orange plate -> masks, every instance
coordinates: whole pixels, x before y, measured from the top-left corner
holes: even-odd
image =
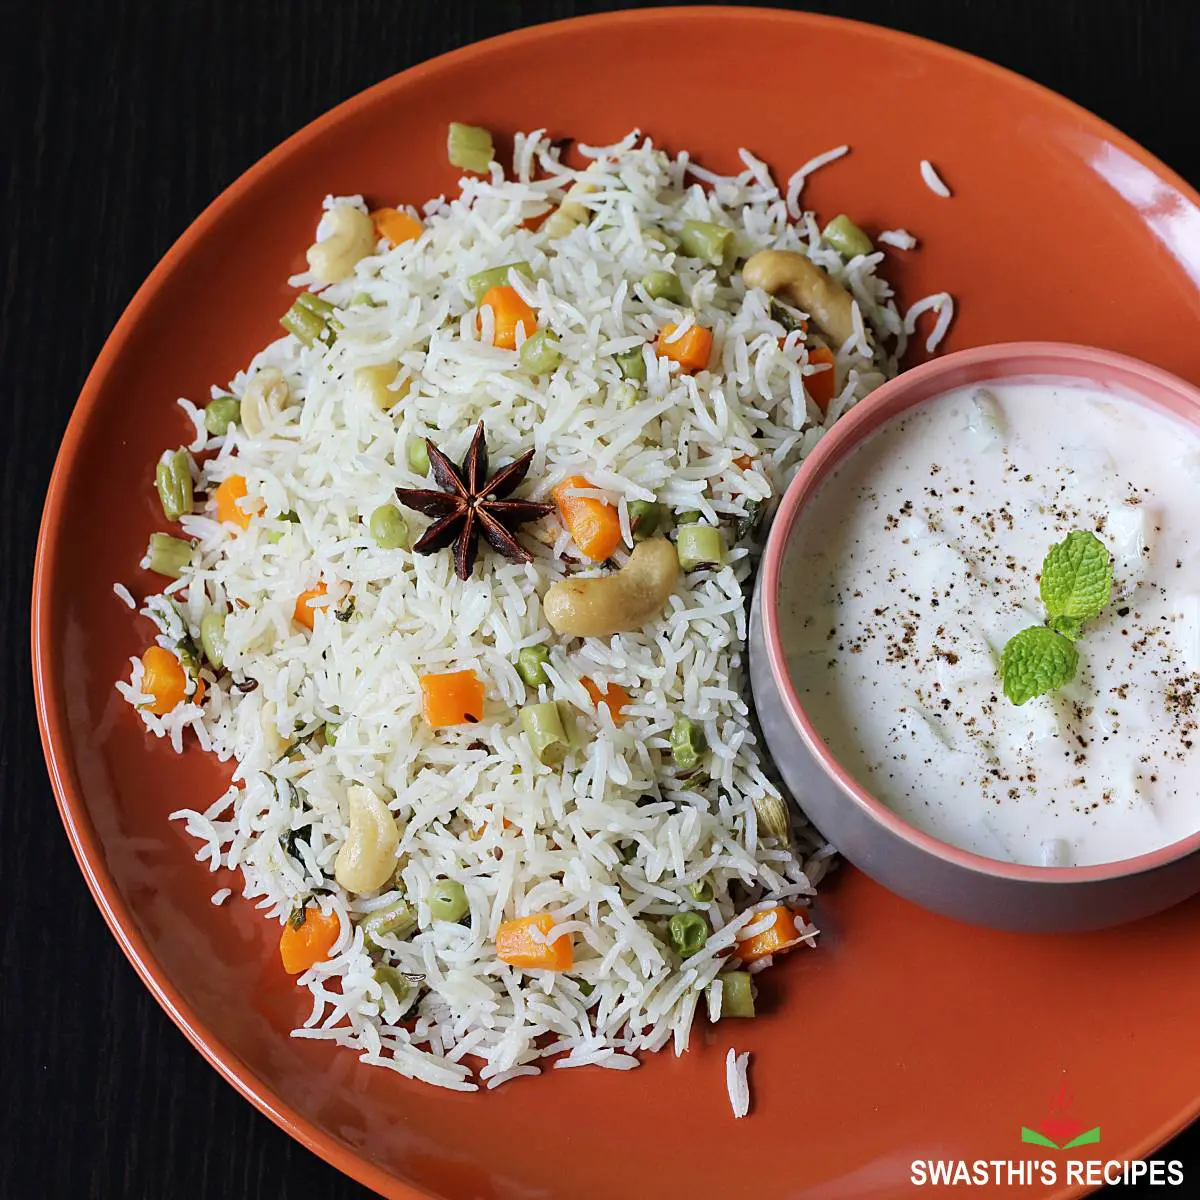
[[[850,1197],[904,1194],[913,1157],[1054,1157],[1019,1141],[1019,1127],[1039,1124],[1063,1081],[1074,1092],[1077,1117],[1102,1128],[1104,1158],[1146,1154],[1198,1113],[1200,905],[1192,904],[1135,928],[1088,936],[1039,938],[970,930],[914,909],[847,870],[822,899],[820,949],[797,948],[763,978],[762,1017],[713,1030],[698,1018],[691,1053],[653,1057],[637,1072],[555,1071],[474,1096],[446,1093],[359,1065],[353,1054],[287,1037],[309,1006],[278,966],[277,931],[245,904],[212,907],[211,891],[238,881],[191,861],[195,846],[166,814],[184,803],[203,807],[222,790],[224,773],[192,747],[180,760],[142,730],[111,688],[150,633],[109,591],[116,578],[144,593],[162,584],[136,568],[156,521],[153,470],[161,447],[179,444],[186,422],[171,397],[205,395],[275,335],[326,193],[365,193],[373,204],[411,204],[456,187],[444,150],[450,119],[611,142],[636,125],[718,171],[738,171],[737,147],[748,145],[785,177],[805,160],[845,140],[853,153],[812,177],[803,198],[825,218],[845,209],[869,231],[904,226],[920,238],[920,250],[888,256],[903,299],[946,288],[960,305],[949,346],[1035,338],[1087,342],[1133,354],[1200,383],[1198,196],[1123,135],[1068,102],[994,66],[909,36],[833,19],[782,12],[708,9],[625,12],[535,28],[455,52],[382,83],[303,130],[235,183],[185,233],[130,304],[90,375],[66,434],[47,499],[36,571],[32,641],[43,740],[64,821],[85,875],[116,937],[169,1014],[222,1073],[276,1122],[344,1171],[390,1196],[595,1198],[631,1191],[662,1196]],[[725,1095],[724,1052],[752,1050],[753,1118],[734,1124]],[[920,158],[934,162],[955,194],[949,201],[930,193],[917,172]],[[683,1120],[691,1151],[672,1154],[664,1122]],[[108,494],[106,537],[94,537],[92,497]]]

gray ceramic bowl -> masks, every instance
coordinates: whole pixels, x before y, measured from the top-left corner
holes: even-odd
[[[921,366],[891,381],[841,419],[810,455],[782,499],[770,533],[754,595],[750,631],[750,667],[754,697],[766,742],[787,786],[810,819],[850,862],[891,890],[931,910],[972,923],[1013,930],[1073,931],[1108,927],[1158,912],[1200,891],[1200,833],[1139,857],[1094,866],[1063,868],[1018,865],[960,850],[917,830],[875,799],[834,759],[804,711],[788,674],[777,615],[782,563],[799,514],[830,471],[868,435],[892,417],[956,387],[1001,379],[1048,377],[1070,378],[1135,399],[1200,426],[1200,391],[1161,370],[1120,355],[1084,347],[1043,343],[1018,343],[967,350]]]

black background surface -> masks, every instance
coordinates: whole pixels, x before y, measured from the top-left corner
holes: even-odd
[[[548,20],[621,5],[560,2],[461,3],[456,0],[185,0],[155,4],[124,0],[0,0],[0,143],[5,176],[0,204],[0,455],[0,653],[4,672],[0,701],[0,965],[0,1092],[0,1198],[361,1197],[367,1193],[290,1140],[218,1078],[158,1008],[108,934],[70,853],[56,813],[39,746],[29,681],[28,626],[30,578],[41,502],[59,441],[85,374],[126,302],[159,258],[209,200],[279,141],[331,106],[394,72],[479,38]],[[900,28],[980,54],[1062,92],[1120,127],[1199,185],[1200,143],[1196,133],[1200,3],[1185,0],[844,0],[806,6]],[[1163,1152],[1186,1164],[1191,1190],[1200,1174],[1200,1126]]]

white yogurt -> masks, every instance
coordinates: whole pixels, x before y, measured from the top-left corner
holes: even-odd
[[[834,755],[866,789],[913,825],[953,845],[994,858],[1050,866],[1096,864],[1146,853],[1200,829],[1200,607],[1200,438],[1192,428],[1125,398],[1056,380],[959,389],[892,420],[857,449],[823,485],[800,520],[784,570],[781,630],[800,700]],[[1004,697],[996,666],[1007,638],[1044,618],[1038,594],[1039,569],[1049,547],[1074,529],[1093,530],[1115,556],[1113,600],[1079,640],[1080,666],[1070,686],[1017,707]]]

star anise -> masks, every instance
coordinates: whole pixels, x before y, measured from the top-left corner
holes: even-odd
[[[430,467],[441,490],[396,488],[399,503],[435,519],[413,546],[415,553],[430,554],[453,544],[456,574],[463,580],[470,578],[476,557],[480,533],[494,550],[514,562],[530,562],[533,556],[515,537],[516,526],[545,516],[554,511],[554,505],[508,498],[526,477],[534,454],[532,449],[488,478],[488,455],[483,425],[480,421],[460,469],[427,438]]]

